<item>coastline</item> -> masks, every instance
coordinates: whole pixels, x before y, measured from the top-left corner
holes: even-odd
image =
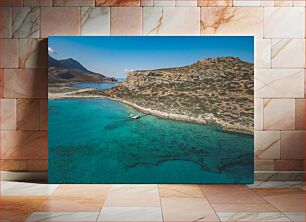
[[[229,125],[221,121],[216,118],[215,119],[214,121],[210,120],[207,120],[203,118],[197,118],[179,114],[175,114],[154,110],[148,108],[142,107],[129,101],[123,99],[110,97],[106,96],[96,95],[83,95],[85,96],[77,95],[73,95],[73,93],[87,91],[90,89],[88,88],[84,89],[68,93],[49,93],[48,96],[49,99],[55,99],[76,98],[74,99],[81,98],[102,98],[111,100],[123,103],[124,104],[128,105],[143,113],[148,114],[159,117],[165,119],[180,121],[182,121],[199,124],[212,124],[214,123],[220,126],[221,126],[222,130],[226,131],[227,132],[237,133],[249,135],[254,135],[254,134],[253,130],[248,129],[241,127],[240,129],[236,127],[232,126]]]
[[[70,92],[54,93],[52,93],[48,92],[48,99],[56,99],[73,98],[98,98],[102,96],[96,96],[90,95],[91,96],[87,95],[85,96],[75,95],[72,94],[76,93],[80,93],[85,92],[89,90],[95,90],[92,88],[82,88],[84,89],[80,89]]]
[[[255,134],[251,131],[246,129],[238,129],[231,127],[225,125],[227,124],[219,122],[218,119],[214,122],[212,121],[208,121],[204,119],[200,118],[190,117],[185,115],[168,113],[160,111],[142,107],[128,101],[120,99],[109,97],[103,96],[99,97],[104,98],[120,102],[128,105],[146,114],[148,114],[159,117],[165,119],[180,121],[182,121],[199,124],[212,124],[214,123],[220,125],[224,131],[244,134],[251,135]]]

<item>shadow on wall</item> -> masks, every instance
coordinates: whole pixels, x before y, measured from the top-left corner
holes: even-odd
[[[15,65],[11,67],[2,54],[1,59],[1,67],[4,68],[2,75],[2,81],[0,81],[0,89],[2,92],[1,98],[5,98],[1,102],[1,116],[0,120],[1,130],[1,171],[7,171],[22,172],[26,171],[37,172],[46,172],[48,167],[48,79],[48,39],[41,40],[35,39],[20,39],[18,40],[12,40],[14,44],[14,49],[19,52],[14,55]],[[8,51],[12,50],[12,44],[0,46],[4,51]],[[4,69],[9,67],[14,69]],[[18,44],[18,51],[16,46]],[[28,180],[24,178],[21,180]]]

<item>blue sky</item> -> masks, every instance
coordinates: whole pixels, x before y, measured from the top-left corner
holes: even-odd
[[[182,66],[191,64],[202,58],[214,57],[231,56],[239,57],[242,60],[253,63],[254,57],[254,39],[250,36],[239,36],[235,37],[229,36],[194,36],[186,37],[182,36],[160,37],[123,37],[119,36],[105,37],[56,36],[48,37],[48,47],[49,55],[57,59],[63,59],[72,58],[78,61],[85,67],[90,70],[108,76],[119,77],[126,77],[129,70],[144,70]]]

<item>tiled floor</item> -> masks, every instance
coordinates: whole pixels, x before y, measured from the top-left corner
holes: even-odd
[[[257,182],[253,185],[136,185],[52,185],[1,181],[0,221],[108,221],[126,221],[130,222],[145,221],[189,222],[194,221],[247,221],[251,222],[260,221],[305,221],[305,189],[302,182]]]

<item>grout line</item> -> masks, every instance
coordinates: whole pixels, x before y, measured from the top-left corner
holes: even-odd
[[[280,213],[291,221],[292,221],[289,217],[284,214],[279,208],[274,205],[261,195],[259,194],[258,194],[260,197],[273,207],[278,211],[276,212],[279,212]],[[257,188],[260,189],[274,189],[272,188]]]
[[[107,198],[107,197],[111,191],[111,189],[113,185],[112,183],[109,188],[109,190],[105,196],[104,201],[98,214],[96,221],[98,221],[99,218],[103,208],[106,200]]]
[[[42,132],[40,133],[44,132],[48,133],[48,130],[19,130],[15,129],[17,130],[0,130],[0,132],[28,132],[31,133],[29,132],[36,133]]]
[[[264,122],[265,118],[264,112],[265,110],[264,103],[264,99],[261,99],[261,105],[260,103],[262,111],[261,114],[262,112],[262,131],[264,131],[265,127],[265,120]],[[255,107],[254,108],[255,110]],[[254,115],[255,117],[255,114]]]
[[[161,211],[162,221],[164,221],[164,218],[162,204],[161,200],[160,189],[159,184],[156,184],[157,186],[159,199],[160,203],[160,207]]]
[[[42,25],[41,20],[42,14],[41,10],[42,12],[41,7],[39,7],[39,25],[38,23],[39,27],[39,35],[38,35],[40,39],[41,37],[41,28],[42,26],[41,23]]]
[[[210,206],[213,210],[215,213],[215,214],[219,220],[220,221],[222,221],[214,207],[213,207],[211,202],[210,201],[206,196],[203,190],[201,189],[199,184],[197,184],[197,185],[201,192],[204,198],[206,199]]]
[[[38,101],[39,105],[39,114],[38,112],[39,119],[38,117],[39,121],[38,119],[39,123],[38,126],[39,124],[39,129],[40,131],[42,127],[41,124],[42,126],[41,122],[42,118],[41,117],[41,112],[42,114],[41,110],[42,112],[41,107],[41,99],[38,99],[39,103]]]

